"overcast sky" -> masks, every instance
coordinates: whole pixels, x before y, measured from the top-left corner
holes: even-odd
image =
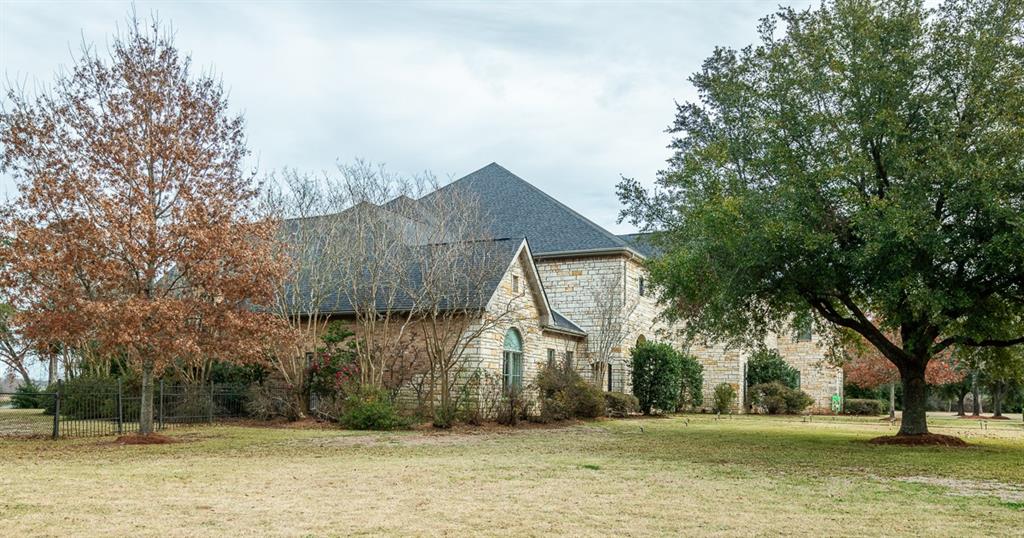
[[[406,174],[429,170],[442,178],[460,177],[493,161],[503,165],[591,219],[621,234],[631,228],[616,223],[619,206],[613,189],[621,174],[649,182],[668,156],[666,128],[673,119],[675,102],[694,98],[688,78],[717,45],[737,47],[754,42],[757,19],[774,10],[780,1],[692,1],[615,4],[454,2],[440,3],[216,2],[135,2],[139,15],[157,14],[176,28],[176,46],[192,55],[195,66],[215,69],[230,90],[230,104],[246,115],[249,146],[264,172],[287,166],[310,171],[332,170],[337,162],[361,157]],[[104,46],[132,7],[128,2],[29,2],[0,0],[0,69],[7,80],[35,86],[48,84],[59,67],[67,64],[83,38]],[[13,179],[2,176],[0,186],[6,194],[13,190]]]

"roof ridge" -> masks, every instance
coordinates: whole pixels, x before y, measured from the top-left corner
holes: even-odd
[[[495,161],[452,182],[441,188],[445,188],[471,176],[488,168],[495,167],[500,169],[543,196],[582,221],[598,230],[608,238],[619,244],[624,248],[631,249],[630,245],[614,234],[573,209],[534,185],[496,162]]]

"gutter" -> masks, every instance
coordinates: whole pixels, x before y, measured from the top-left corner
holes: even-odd
[[[616,247],[614,248],[590,249],[566,251],[559,251],[533,255],[534,259],[549,259],[571,257],[587,257],[598,256],[608,254],[615,254],[624,253],[628,255],[632,258],[647,259],[647,257],[631,248],[625,247]]]

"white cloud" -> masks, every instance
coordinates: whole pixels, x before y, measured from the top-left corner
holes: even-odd
[[[776,2],[705,2],[632,4],[432,4],[136,3],[140,16],[155,10],[176,28],[178,47],[191,53],[198,67],[214,66],[231,91],[231,103],[246,114],[250,145],[265,170],[287,166],[311,170],[330,169],[335,161],[363,157],[408,173],[429,169],[441,176],[460,176],[495,160],[604,226],[617,231],[629,231],[615,222],[619,206],[613,191],[620,174],[650,180],[668,156],[666,127],[672,120],[674,101],[693,97],[687,78],[717,45],[741,46],[753,41],[756,19],[773,10]],[[103,45],[130,9],[130,3],[38,3],[0,2],[0,67],[11,80],[49,81],[58,65],[69,63],[68,45],[77,46],[80,35]]]

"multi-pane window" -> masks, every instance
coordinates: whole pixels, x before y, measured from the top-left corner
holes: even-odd
[[[518,293],[519,291],[520,285],[519,280],[519,276],[513,274],[512,279],[512,285],[513,293]]]
[[[522,390],[523,370],[522,338],[516,329],[512,328],[506,332],[503,349],[503,390],[507,392]]]
[[[641,278],[640,276],[638,285],[639,291],[638,289],[640,297],[641,296],[645,296],[645,280],[642,276]]]
[[[568,351],[568,350],[565,352],[566,362],[568,366],[572,367],[574,363],[573,360],[573,355],[574,357],[573,351]]]
[[[554,367],[556,362],[556,350],[550,347],[547,351],[547,363],[549,367]]]

